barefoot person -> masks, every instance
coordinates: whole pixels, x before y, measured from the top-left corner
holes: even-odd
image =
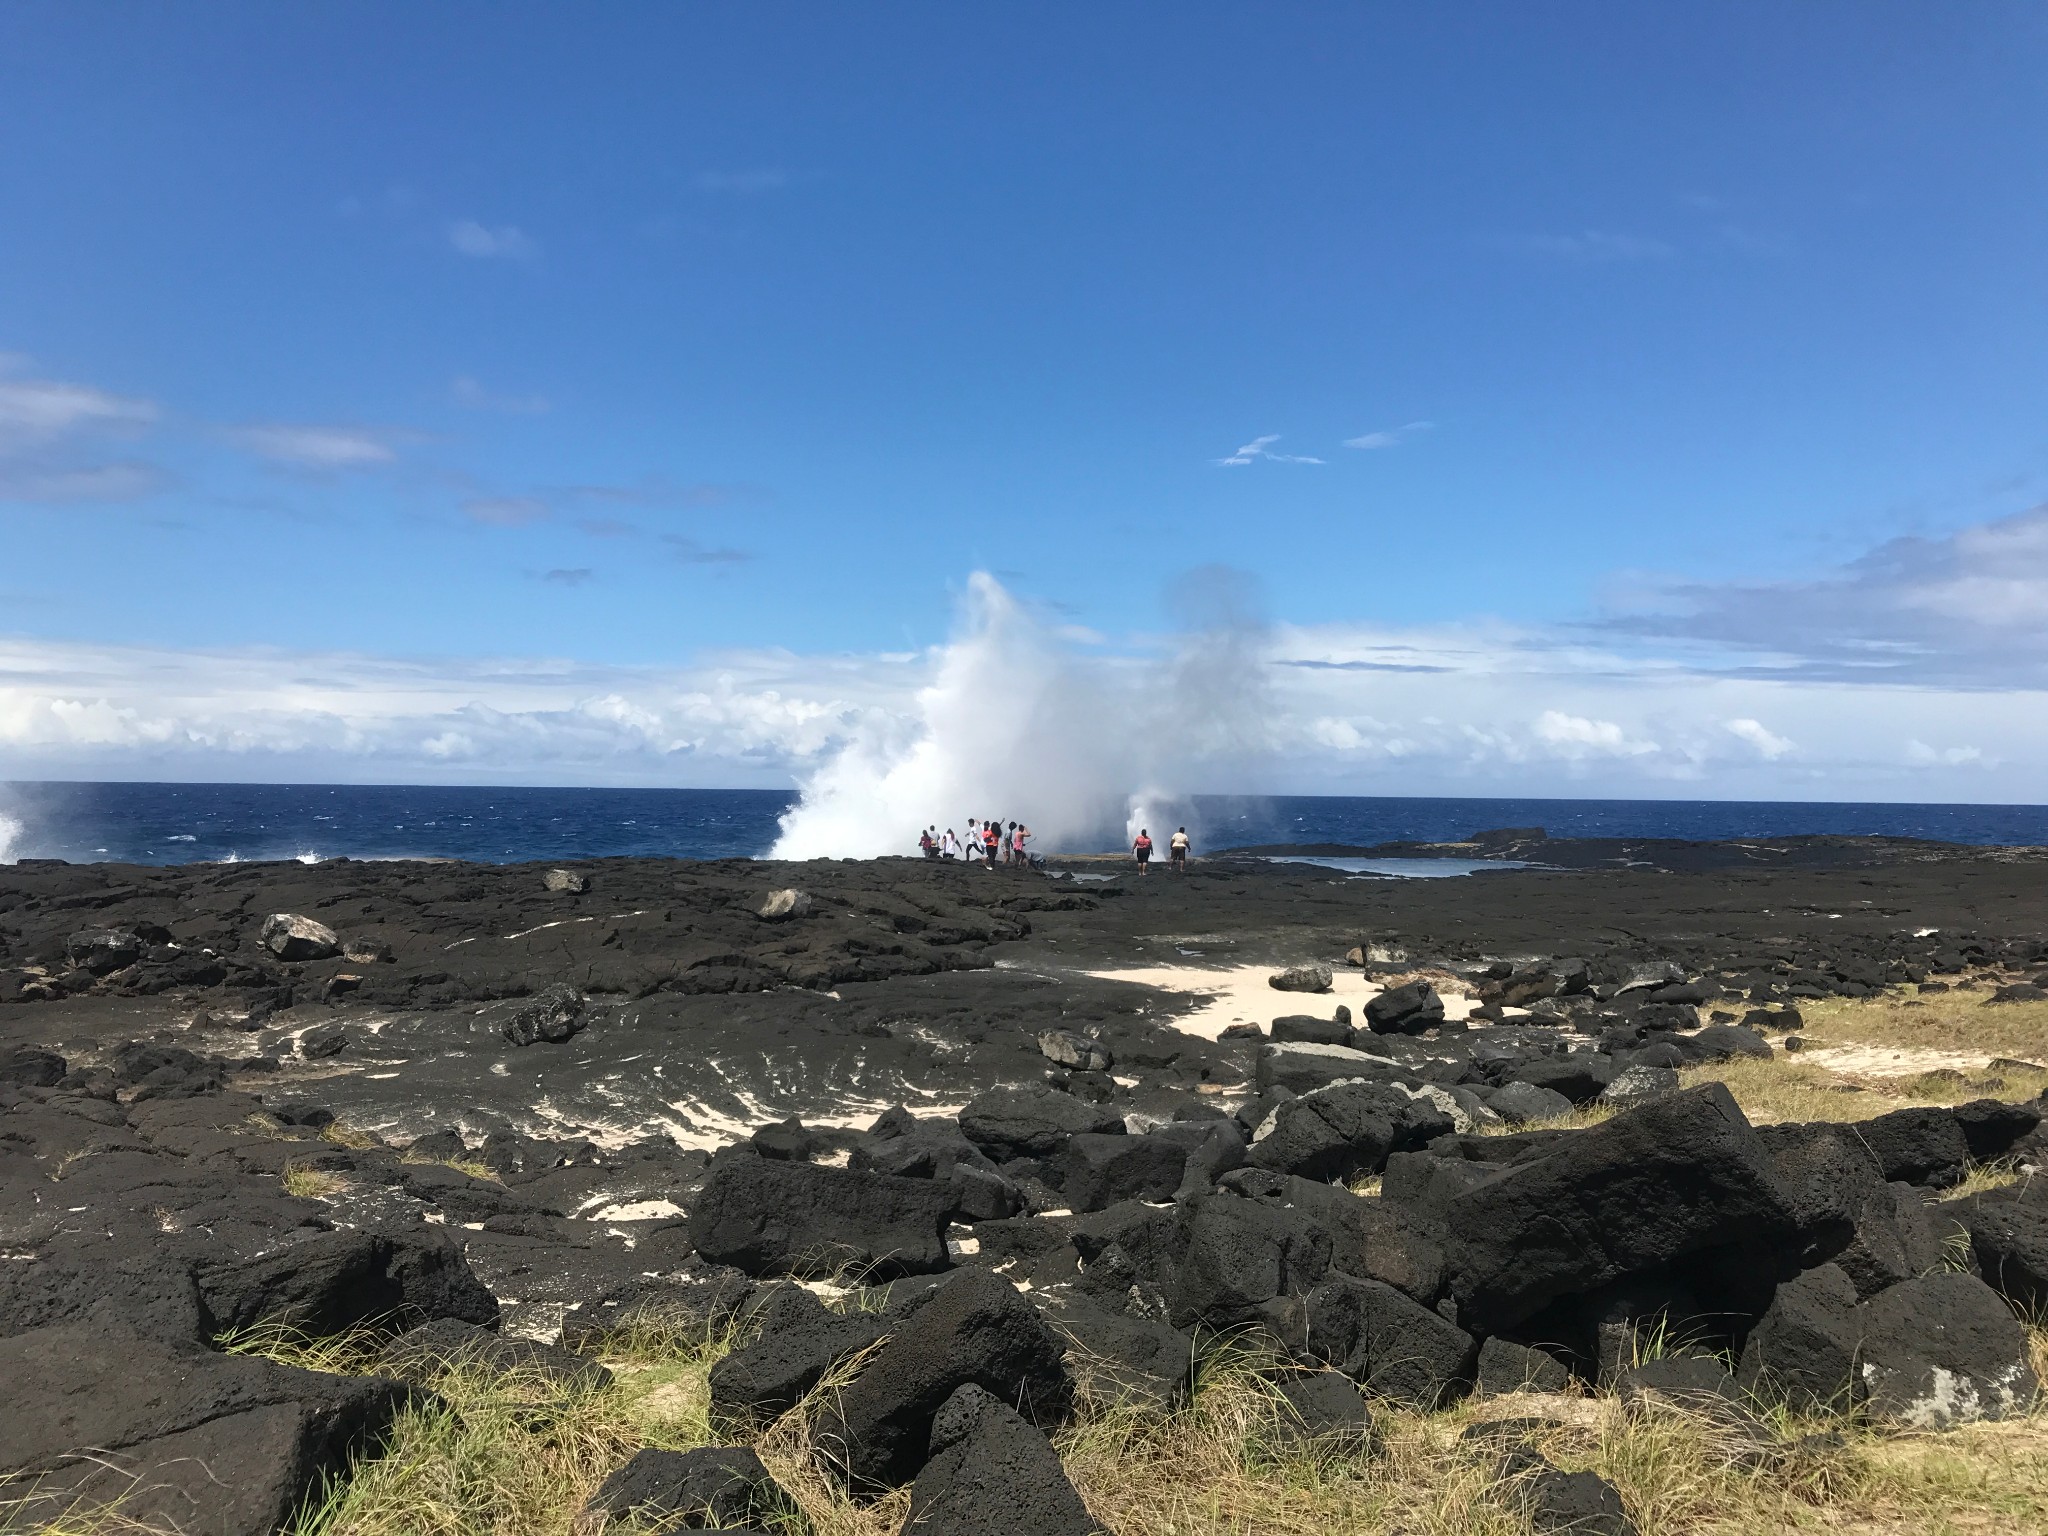
[[[1184,825],[1174,833],[1169,841],[1170,869],[1177,874],[1184,874],[1190,849],[1190,840]]]
[[[1149,874],[1149,864],[1153,849],[1153,844],[1147,829],[1142,829],[1134,840],[1132,847],[1132,851],[1141,875]]]

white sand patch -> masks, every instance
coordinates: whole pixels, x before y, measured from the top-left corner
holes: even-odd
[[[1280,991],[1271,987],[1268,979],[1283,967],[1265,964],[1229,966],[1173,965],[1087,973],[1101,979],[1133,983],[1175,993],[1192,994],[1201,1001],[1195,1009],[1166,1021],[1192,1035],[1214,1040],[1231,1024],[1250,1023],[1266,1028],[1274,1018],[1302,1013],[1328,1017],[1340,1003],[1351,1008],[1356,1023],[1363,1023],[1363,1006],[1385,989],[1376,977],[1344,967],[1333,967],[1332,991],[1319,994]],[[1442,992],[1447,1018],[1464,1019],[1478,1003],[1475,998],[1460,993]]]
[[[1917,1047],[1813,1046],[1785,1059],[1810,1064],[1843,1076],[1886,1077],[1908,1077],[1943,1068],[1977,1072],[1988,1067],[1993,1058],[1990,1054],[1959,1052]]]
[[[615,1203],[589,1214],[588,1219],[600,1222],[633,1222],[678,1217],[686,1213],[681,1208],[667,1199],[655,1198],[645,1200]]]

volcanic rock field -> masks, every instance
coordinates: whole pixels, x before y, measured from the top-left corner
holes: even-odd
[[[281,1531],[324,1480],[369,1457],[448,1356],[588,1377],[592,1342],[642,1323],[738,1340],[710,1377],[728,1449],[641,1453],[594,1496],[581,1528],[655,1520],[737,1528],[766,1522],[777,1489],[742,1441],[852,1358],[861,1368],[814,1426],[815,1456],[857,1497],[908,1485],[918,1532],[1098,1531],[1044,1435],[1088,1401],[1172,1410],[1209,1341],[1249,1338],[1295,1367],[1276,1379],[1304,1435],[1371,1455],[1373,1409],[1579,1382],[1694,1404],[1741,1423],[1765,1400],[1836,1407],[1930,1430],[2025,1411],[2038,1389],[2018,1316],[2048,1303],[2048,1200],[2031,1181],[1935,1204],[1975,1166],[2048,1162],[2039,1102],[1910,1109],[1859,1123],[1752,1125],[1720,1084],[1680,1087],[1683,1068],[1797,1049],[1802,1004],[1977,977],[2017,999],[2048,997],[2048,852],[1816,837],[1732,844],[1576,843],[1503,832],[1458,845],[1295,852],[1479,858],[1529,866],[1436,880],[1364,878],[1262,852],[1198,861],[1185,877],[1086,859],[1029,871],[923,862],[592,861],[555,867],[391,861],[142,867],[25,862],[0,869],[0,1468],[19,1527],[110,1500],[146,1526],[220,1535]],[[1536,1530],[1633,1530],[1612,1489],[1508,1439],[1499,1454]],[[1210,1040],[1178,1026],[1201,998],[1096,974],[1169,967],[1272,975],[1267,1018]],[[219,1347],[263,1328],[380,1339],[377,1373],[333,1375]],[[1333,974],[1374,983],[1356,1011],[1327,993]],[[1645,1361],[1634,1343],[1650,1331],[1676,1345]]]

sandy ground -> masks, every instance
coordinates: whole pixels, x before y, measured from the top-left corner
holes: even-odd
[[[1944,1068],[1966,1071],[1980,1071],[1988,1067],[1996,1053],[1971,1053],[1916,1047],[1840,1046],[1812,1046],[1787,1060],[1815,1066],[1846,1077],[1909,1077]]]
[[[1328,1017],[1340,1003],[1350,1007],[1355,1020],[1362,1022],[1364,1004],[1383,989],[1377,980],[1357,971],[1333,967],[1333,991],[1321,995],[1277,991],[1268,982],[1277,969],[1269,964],[1220,967],[1187,965],[1096,971],[1087,974],[1106,980],[1134,983],[1176,993],[1191,994],[1203,1000],[1197,1009],[1167,1021],[1186,1032],[1213,1041],[1232,1023],[1252,1023],[1264,1028],[1275,1018],[1291,1014],[1311,1014]],[[1473,997],[1444,992],[1446,1016],[1463,1019],[1477,1004]]]

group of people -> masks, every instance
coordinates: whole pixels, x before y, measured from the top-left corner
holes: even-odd
[[[980,862],[991,868],[1000,863],[1029,867],[1030,861],[1027,845],[1031,835],[1027,826],[1015,821],[969,819],[964,838],[949,827],[941,836],[935,826],[924,829],[919,838],[919,846],[925,858]]]
[[[1026,826],[1015,821],[969,819],[964,837],[950,827],[941,834],[934,825],[922,830],[917,844],[927,860],[959,860],[992,868],[999,863],[1030,868],[1032,857],[1026,849],[1032,834]],[[1176,873],[1184,873],[1192,844],[1184,825],[1168,839],[1169,866]],[[1130,849],[1141,874],[1147,874],[1155,847],[1147,829],[1141,828]]]
[[[1191,844],[1186,828],[1182,826],[1169,839],[1170,868],[1177,874],[1184,874]],[[1142,875],[1149,873],[1149,864],[1155,847],[1147,829],[1141,828],[1133,842],[1132,853]]]

